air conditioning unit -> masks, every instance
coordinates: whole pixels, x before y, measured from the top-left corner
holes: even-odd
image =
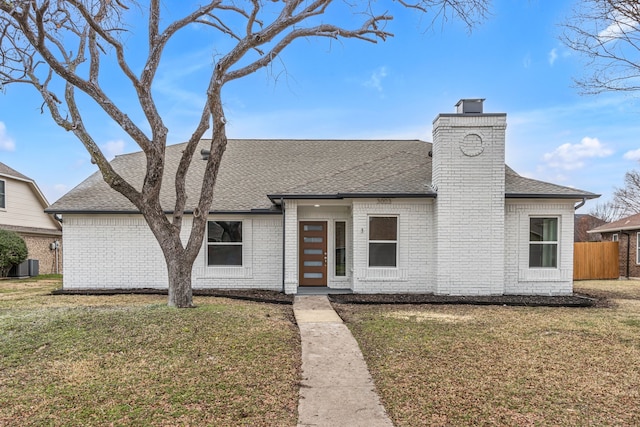
[[[32,277],[38,276],[39,274],[39,260],[35,259],[29,259],[27,260],[28,264],[28,275]]]
[[[8,276],[11,277],[28,277],[29,275],[29,265],[28,260],[27,260],[17,265],[14,265],[9,272]]]

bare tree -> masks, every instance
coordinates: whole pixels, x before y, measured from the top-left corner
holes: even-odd
[[[586,69],[590,74],[575,80],[578,86],[585,94],[593,94],[609,91],[636,91],[640,89],[640,3],[636,0],[585,0],[578,3],[572,17],[564,25],[565,30],[561,39],[571,49],[583,55],[588,60]]]
[[[640,170],[632,170],[625,173],[624,182],[624,187],[615,189],[613,194],[614,196],[613,202],[621,214],[620,217],[628,216],[634,214],[640,213]]]
[[[220,0],[211,1],[184,13],[180,19],[166,23],[162,16],[169,6],[158,0],[138,3],[132,0],[0,0],[0,85],[26,83],[38,91],[55,122],[78,138],[89,152],[107,184],[127,198],[142,214],[162,249],[168,269],[169,287],[169,306],[192,307],[191,272],[193,263],[201,247],[219,166],[227,143],[222,89],[227,83],[249,75],[273,62],[284,49],[296,40],[306,38],[355,39],[375,43],[392,36],[386,25],[392,18],[386,8],[395,7],[409,8],[423,14],[432,13],[432,19],[461,19],[470,28],[485,16],[489,0],[398,0],[395,4],[358,1],[347,4],[353,15],[346,21],[360,21],[351,28],[325,22],[332,19],[325,13],[345,4],[331,0],[286,0],[279,2]],[[181,158],[175,178],[175,206],[161,206],[159,198],[165,164],[165,149],[169,131],[161,115],[152,89],[165,47],[179,33],[192,26],[201,26],[212,30],[202,36],[216,35],[210,40],[212,52],[217,54],[208,83],[206,98]],[[96,136],[88,128],[82,106],[87,99],[106,113],[146,155],[146,172],[141,186],[127,181],[113,169],[96,143]],[[186,210],[185,179],[199,142],[210,128],[211,146],[199,199],[193,206],[193,220],[187,244],[183,244],[180,235]],[[111,99],[100,83],[113,74],[104,63],[117,63],[117,71],[136,93],[138,106],[147,121],[143,125],[133,122],[131,113]],[[146,56],[138,68],[140,52],[127,47],[140,34],[127,31],[133,21],[141,18],[146,22]],[[233,39],[233,46],[226,52],[214,51],[215,36]],[[186,9],[193,2],[176,2],[179,11]],[[164,212],[173,212],[169,218]]]
[[[607,223],[615,221],[619,219],[624,216],[623,210],[620,207],[615,201],[610,201],[596,204],[589,212],[589,216],[590,215],[603,221]],[[590,228],[594,228],[597,226],[602,224],[598,224]]]

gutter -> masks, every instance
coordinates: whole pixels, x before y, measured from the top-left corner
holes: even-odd
[[[595,199],[601,196],[597,194],[589,195],[579,194],[581,195],[559,194],[542,194],[520,193],[505,193],[505,198],[511,198],[518,199],[522,198],[533,199],[581,199],[584,201],[587,199]]]
[[[282,274],[282,293],[285,294],[285,287],[286,257],[285,247],[286,239],[286,211],[284,202],[283,198],[280,198],[280,203],[282,215]]]
[[[626,279],[629,279],[630,273],[630,233],[620,230],[620,234],[623,234],[627,236],[627,244],[626,263]]]
[[[277,200],[290,199],[295,199],[304,200],[308,199],[331,200],[339,200],[349,198],[436,198],[438,193],[336,193],[334,194],[268,194],[267,197],[275,204]]]
[[[130,215],[134,214],[139,215],[143,214],[137,210],[60,210],[48,208],[43,211],[49,214],[59,215],[70,214],[79,214],[116,215],[121,214]],[[231,215],[235,214],[250,215],[279,215],[283,213],[280,210],[267,208],[255,208],[257,209],[243,210],[227,210],[209,211],[207,215]],[[193,215],[193,210],[185,210],[184,215]],[[170,215],[175,212],[167,210],[162,212],[166,215]]]
[[[583,197],[582,201],[575,206],[574,205],[574,210],[576,210],[585,205],[586,203],[586,199],[587,201],[586,197]]]

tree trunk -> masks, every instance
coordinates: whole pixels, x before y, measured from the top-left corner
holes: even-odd
[[[172,307],[181,308],[193,308],[191,279],[192,277],[192,266],[193,262],[190,263],[181,256],[176,256],[169,259],[167,257],[168,279],[168,305]]]

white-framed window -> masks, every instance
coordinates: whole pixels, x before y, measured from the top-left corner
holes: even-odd
[[[398,217],[394,216],[369,216],[369,238],[368,249],[369,267],[397,267],[398,237]]]
[[[529,244],[529,268],[557,268],[558,264],[558,218],[554,217],[530,217]]]
[[[0,180],[0,209],[5,209],[6,207],[6,185],[4,180]]]
[[[636,236],[636,263],[639,264],[640,264],[640,231]]]
[[[612,236],[612,241],[614,242],[618,242],[619,240],[619,238],[618,233],[614,233]]]
[[[207,266],[243,266],[243,250],[242,227],[242,221],[208,221],[207,228]]]

